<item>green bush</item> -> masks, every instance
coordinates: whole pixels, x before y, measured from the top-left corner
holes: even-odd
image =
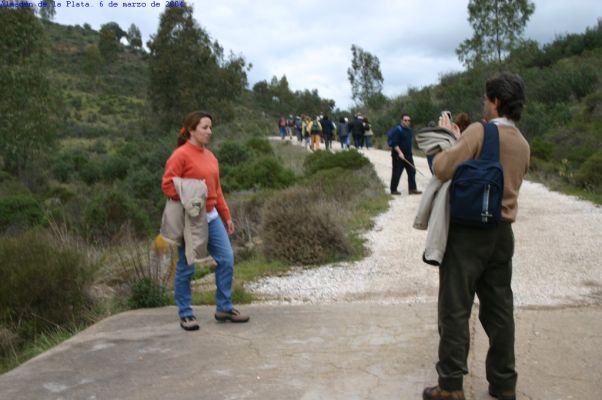
[[[346,257],[352,254],[352,248],[341,227],[339,219],[333,217],[336,210],[322,201],[314,192],[306,188],[294,187],[278,193],[268,200],[263,208],[263,240],[264,252],[267,257],[283,260],[297,264],[318,264]]]
[[[343,152],[332,153],[325,151],[317,151],[307,156],[304,163],[305,174],[308,176],[312,175],[319,171],[331,168],[339,167],[347,171],[356,170],[370,164],[369,160],[354,149]]]
[[[130,164],[129,160],[126,156],[118,154],[110,157],[104,161],[101,168],[102,172],[103,179],[108,182],[112,182],[117,179],[122,179],[126,177],[128,172],[129,164]]]
[[[18,193],[20,194],[7,195],[0,198],[0,231],[3,231],[12,226],[18,225],[21,229],[41,224],[44,220],[44,216],[42,208],[40,204],[33,195],[26,193]]]
[[[4,237],[0,238],[0,317],[0,323],[13,328],[21,339],[31,338],[43,330],[75,320],[91,302],[85,292],[92,281],[92,270],[85,256],[76,249],[58,241],[44,232],[36,230],[27,232],[11,238]]]
[[[52,173],[55,178],[61,182],[69,182],[72,178],[74,171],[73,164],[68,159],[62,158],[57,158],[53,162],[51,167]]]
[[[602,151],[599,150],[589,157],[580,167],[575,177],[578,184],[587,189],[594,191],[602,191]]]
[[[273,157],[263,157],[240,165],[231,171],[232,179],[236,182],[236,186],[240,189],[278,189],[288,187],[294,183],[295,177],[293,172],[283,167],[279,160]]]
[[[530,146],[531,152],[531,156],[536,157],[542,160],[546,161],[550,160],[553,156],[555,149],[555,144],[541,137],[535,137],[531,142]]]
[[[165,288],[149,278],[143,278],[133,282],[131,285],[131,293],[128,299],[128,306],[133,309],[159,307],[164,306],[169,304],[169,298]]]
[[[255,137],[250,139],[246,142],[246,146],[254,151],[258,155],[273,155],[274,153],[273,149],[270,144],[268,139],[263,138]]]
[[[251,152],[248,147],[246,147],[238,142],[231,141],[227,141],[222,144],[217,152],[217,157],[220,163],[220,167],[224,165],[236,166],[250,159],[252,156]]]
[[[101,164],[95,160],[90,160],[82,166],[79,171],[79,175],[82,181],[89,185],[91,185],[101,180],[103,173]]]
[[[85,209],[85,222],[91,234],[95,237],[100,238],[109,239],[119,232],[123,226],[127,225],[133,228],[136,233],[143,234],[151,224],[143,209],[138,209],[132,199],[120,192],[115,190],[110,190],[101,192],[94,196]]]

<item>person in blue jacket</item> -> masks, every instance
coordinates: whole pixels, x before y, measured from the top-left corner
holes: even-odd
[[[417,188],[415,177],[416,173],[412,153],[412,147],[413,133],[410,127],[411,123],[411,117],[406,113],[401,115],[400,124],[393,128],[394,130],[391,149],[392,165],[392,175],[390,185],[390,190],[392,195],[400,195],[398,188],[399,182],[404,169],[407,171],[408,179],[408,190],[409,194],[422,194]]]

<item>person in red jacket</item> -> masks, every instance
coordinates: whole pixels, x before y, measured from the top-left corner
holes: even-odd
[[[216,292],[216,311],[214,316],[217,321],[247,322],[250,317],[241,313],[232,306],[232,283],[234,263],[234,256],[229,237],[235,230],[229,209],[222,192],[220,182],[218,161],[214,155],[206,146],[211,140],[213,118],[206,112],[196,111],[188,114],[178,137],[178,145],[166,162],[162,183],[162,189],[166,196],[174,200],[179,200],[172,178],[178,177],[204,180],[208,190],[206,205],[208,224],[208,252],[218,264],[215,270]],[[178,259],[175,276],[174,295],[179,314],[181,327],[186,330],[198,330],[199,326],[191,308],[192,298],[191,281],[195,268],[194,264],[187,265],[185,254],[185,242],[178,250]]]

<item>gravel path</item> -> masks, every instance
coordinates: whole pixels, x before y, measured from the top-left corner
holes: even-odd
[[[375,302],[386,304],[434,302],[437,298],[438,282],[438,269],[421,262],[427,232],[413,229],[412,225],[421,196],[407,196],[407,176],[403,174],[399,188],[404,195],[393,198],[387,211],[376,218],[374,229],[364,235],[371,255],[357,262],[332,264],[312,269],[296,268],[286,276],[266,278],[250,284],[246,287],[270,303],[308,303]],[[518,220],[514,225],[515,243],[513,287],[516,305],[569,305],[602,304],[602,240],[600,235],[602,223],[602,208],[576,198],[549,191],[543,185],[526,181],[520,191]],[[388,151],[371,149],[362,151],[372,162],[387,191],[390,178],[391,162]],[[425,158],[415,157],[416,167],[427,176],[416,175],[418,187],[423,189],[431,178]]]

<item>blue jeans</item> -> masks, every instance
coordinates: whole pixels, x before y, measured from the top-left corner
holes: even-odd
[[[215,298],[216,304],[217,311],[228,311],[232,309],[232,283],[234,264],[234,255],[230,241],[224,225],[221,218],[217,218],[209,223],[208,230],[209,235],[208,242],[208,251],[218,265],[215,270],[216,292]],[[191,306],[192,301],[191,280],[195,270],[195,264],[187,265],[185,255],[185,243],[178,248],[178,259],[176,267],[174,290],[174,296],[180,318],[194,315]]]

